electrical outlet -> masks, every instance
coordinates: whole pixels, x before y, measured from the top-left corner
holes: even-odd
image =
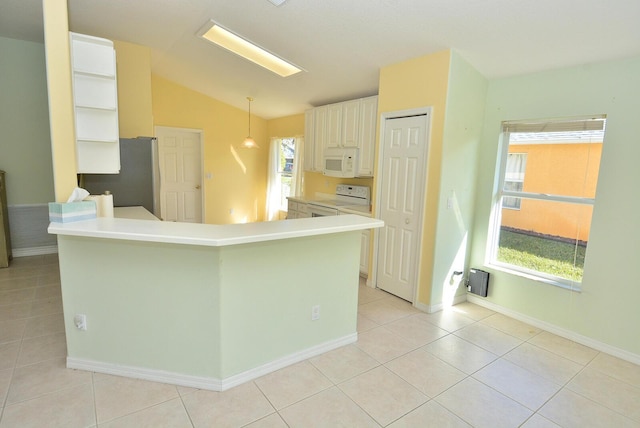
[[[82,314],[76,314],[74,318],[74,322],[77,328],[80,330],[86,331],[87,330],[87,326],[86,315]]]
[[[311,316],[311,320],[314,321],[319,319],[320,317],[320,305],[315,305],[312,307]]]

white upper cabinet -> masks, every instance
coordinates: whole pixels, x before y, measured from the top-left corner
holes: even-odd
[[[358,148],[358,159],[359,165],[358,176],[367,177],[373,177],[377,121],[377,96],[359,99],[318,107],[305,112],[305,171],[323,172],[322,160],[324,149],[329,148],[352,147]]]
[[[358,147],[360,147],[359,154],[359,174],[362,176],[373,176],[374,167],[375,149],[377,122],[377,108],[378,96],[373,96],[360,100],[359,113]]]
[[[77,169],[78,173],[119,173],[120,167],[117,89],[115,50],[110,40],[70,32],[71,56],[71,63],[75,120]]]

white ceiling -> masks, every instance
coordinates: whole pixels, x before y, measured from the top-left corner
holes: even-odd
[[[640,0],[288,0],[278,8],[266,0],[68,0],[71,31],[144,45],[152,47],[152,72],[224,102],[247,110],[246,96],[253,96],[252,112],[266,119],[300,113],[310,107],[370,95],[377,94],[379,69],[390,64],[451,48],[456,50],[488,79],[633,56],[640,54]],[[210,19],[305,69],[304,73],[282,78],[196,37],[198,30]],[[42,0],[0,0],[0,36],[42,42]]]

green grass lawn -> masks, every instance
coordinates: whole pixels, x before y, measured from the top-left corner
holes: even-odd
[[[584,259],[586,247],[578,246],[546,238],[538,237],[509,231],[501,230],[498,254],[499,261],[569,279],[574,281],[581,282],[583,274]]]

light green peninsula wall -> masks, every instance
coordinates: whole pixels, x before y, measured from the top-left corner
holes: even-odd
[[[223,390],[285,366],[357,340],[356,326],[361,229],[381,226],[382,222],[355,215],[229,226],[170,224],[162,222],[109,219],[90,220],[76,225],[49,226],[58,235],[60,266],[69,367],[159,381],[212,390]],[[159,231],[193,230],[193,237],[205,236],[202,244],[157,242]],[[260,241],[225,245],[221,241],[261,236]],[[80,313],[86,316],[87,330],[77,329],[74,318]],[[312,307],[320,306],[320,318],[312,321]],[[206,234],[221,237],[219,242],[209,245]],[[108,238],[128,232],[133,239]],[[107,236],[77,236],[82,233]]]

